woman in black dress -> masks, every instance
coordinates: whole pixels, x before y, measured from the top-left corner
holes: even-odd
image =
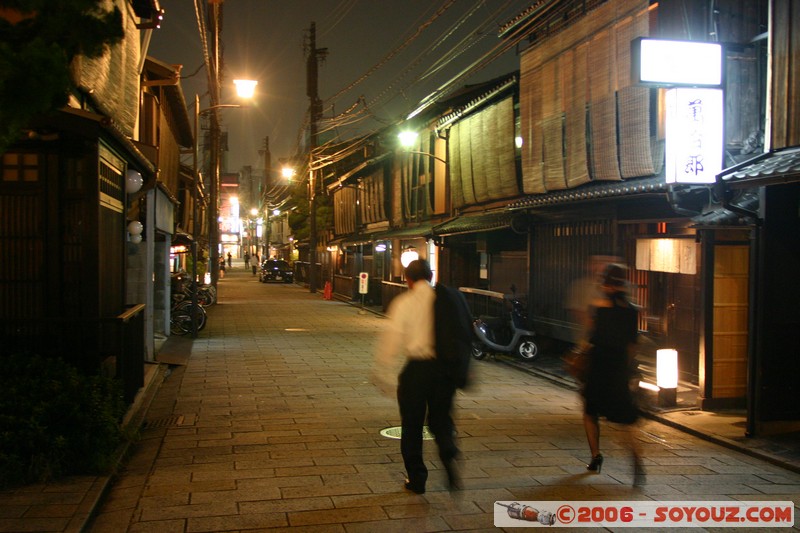
[[[631,426],[637,421],[639,414],[630,387],[632,365],[638,330],[638,309],[629,299],[627,292],[627,268],[618,264],[609,264],[602,275],[601,285],[603,297],[594,303],[594,321],[590,339],[591,347],[587,377],[583,392],[584,400],[584,424],[592,459],[587,466],[587,470],[601,472],[603,460],[599,445],[599,417],[604,417],[609,421]],[[634,482],[638,483],[643,475],[637,443],[629,429],[628,439],[634,458]]]

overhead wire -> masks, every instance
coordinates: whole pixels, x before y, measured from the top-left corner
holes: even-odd
[[[445,13],[455,2],[455,0],[448,0],[443,6],[439,8],[429,20],[417,29],[415,33],[407,38],[405,42],[392,50],[377,63],[370,68],[367,72],[346,87],[342,89],[331,97],[325,100],[334,100],[362,82],[379,69],[414,41],[426,29],[437,19]]]
[[[369,101],[362,95],[343,112],[334,116],[323,118],[323,128],[319,133],[324,133],[353,126],[370,119],[385,125],[395,123],[396,119],[382,117],[375,113],[375,106],[380,103],[385,105],[386,95],[427,57],[438,49],[473,17],[486,4],[485,0],[478,0],[473,6],[434,41],[422,50],[405,68],[380,94]],[[408,89],[432,76],[487,36],[492,34],[489,30],[491,26],[513,0],[507,0],[502,5],[494,9],[491,15],[466,36],[452,46],[435,62],[403,87],[397,88],[395,94],[390,97],[389,101],[405,93]],[[428,106],[448,93],[456,83],[482,69],[498,56],[516,46],[523,37],[512,33],[508,38],[496,45],[417,103]],[[439,9],[410,36],[360,77],[324,101],[328,104],[327,109],[331,109],[333,101],[362,82],[396,56],[412,42],[453,4],[452,0]],[[342,150],[334,154],[329,154],[315,162],[314,168],[318,169],[333,163],[350,154],[354,150]],[[303,127],[299,130],[296,147],[299,148],[303,132],[310,122],[306,113]],[[351,3],[344,0],[339,5],[349,9]],[[364,142],[359,140],[357,150]]]

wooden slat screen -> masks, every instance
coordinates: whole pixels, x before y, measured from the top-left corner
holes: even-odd
[[[42,213],[46,212],[44,198],[39,187],[25,192],[5,193],[0,196],[0,274],[0,318],[27,318],[41,316],[44,312],[44,296],[47,283],[46,277],[48,264],[56,265],[57,261],[48,261],[44,243],[44,230]]]
[[[520,99],[521,131],[523,137],[522,156],[522,163],[523,193],[528,194],[536,194],[545,193],[543,166],[543,137],[541,128],[542,102],[541,66],[539,48],[535,47],[521,56]]]
[[[371,175],[364,178],[361,185],[361,221],[366,224],[383,221],[387,219],[384,207],[384,192],[383,167],[376,169]]]
[[[654,164],[650,126],[650,101],[648,89],[630,88],[630,41],[637,36],[646,36],[649,32],[649,2],[642,0],[621,0],[600,5],[571,26],[527,49],[521,56],[520,102],[521,130],[523,137],[522,164],[524,194],[536,194],[577,186],[590,180],[618,180],[624,177],[637,177],[654,174],[659,166]],[[618,92],[623,89],[619,94],[621,113],[618,118]],[[623,140],[618,147],[618,134]]]
[[[588,89],[588,77],[587,68],[589,43],[584,43],[572,50],[571,69],[568,73],[569,81],[564,87],[569,91],[565,94],[566,114],[565,120],[566,152],[566,186],[571,188],[590,181],[587,158],[587,104],[589,100]]]
[[[634,38],[648,35],[649,24],[647,11],[640,11],[633,16],[620,21],[615,27],[617,66],[617,77],[620,148],[620,170],[623,178],[639,177],[654,174],[654,167],[651,152],[650,111],[650,89],[631,85],[630,74],[631,70],[630,43]]]
[[[519,195],[514,160],[514,114],[512,97],[508,97],[454,124],[450,130],[450,172],[452,188],[453,204],[457,207]]]

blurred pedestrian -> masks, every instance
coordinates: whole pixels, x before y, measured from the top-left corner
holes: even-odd
[[[232,268],[232,256],[231,252],[228,252],[227,255],[228,266],[231,268]]]
[[[250,255],[248,251],[246,251],[244,255],[244,263],[246,271],[248,268],[249,270],[250,259]]]
[[[461,486],[456,464],[459,453],[454,437],[454,425],[451,414],[454,394],[457,388],[466,386],[471,334],[468,309],[462,295],[452,289],[431,287],[432,273],[427,261],[415,259],[404,271],[409,289],[392,300],[387,313],[389,321],[378,344],[372,378],[386,392],[390,392],[396,375],[397,383],[396,393],[401,417],[401,452],[408,477],[405,482],[404,488],[417,494],[425,493],[428,471],[423,458],[423,428],[427,412],[429,427],[435,438],[441,462],[446,472],[450,490],[457,490]],[[406,361],[398,377],[393,370],[400,359]],[[454,354],[444,347],[445,343],[455,348]],[[447,331],[436,339],[439,331]]]
[[[638,308],[630,301],[627,290],[627,268],[619,264],[614,263],[607,265],[602,275],[600,284],[602,296],[594,302],[593,320],[589,336],[590,343],[588,373],[582,393],[584,400],[584,425],[591,454],[591,460],[586,470],[601,472],[604,458],[600,451],[600,440],[599,417],[605,417],[608,421],[627,425],[626,439],[633,456],[634,484],[638,485],[643,481],[644,475],[638,443],[633,434],[634,426],[640,416],[631,388],[638,331]]]

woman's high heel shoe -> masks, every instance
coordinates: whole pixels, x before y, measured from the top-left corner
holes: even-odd
[[[634,459],[634,475],[633,486],[637,487],[643,485],[645,481],[645,471],[640,459],[637,455]]]
[[[595,471],[599,473],[601,472],[603,462],[603,458],[602,454],[598,454],[593,456],[591,462],[586,466],[587,470],[591,471]]]

